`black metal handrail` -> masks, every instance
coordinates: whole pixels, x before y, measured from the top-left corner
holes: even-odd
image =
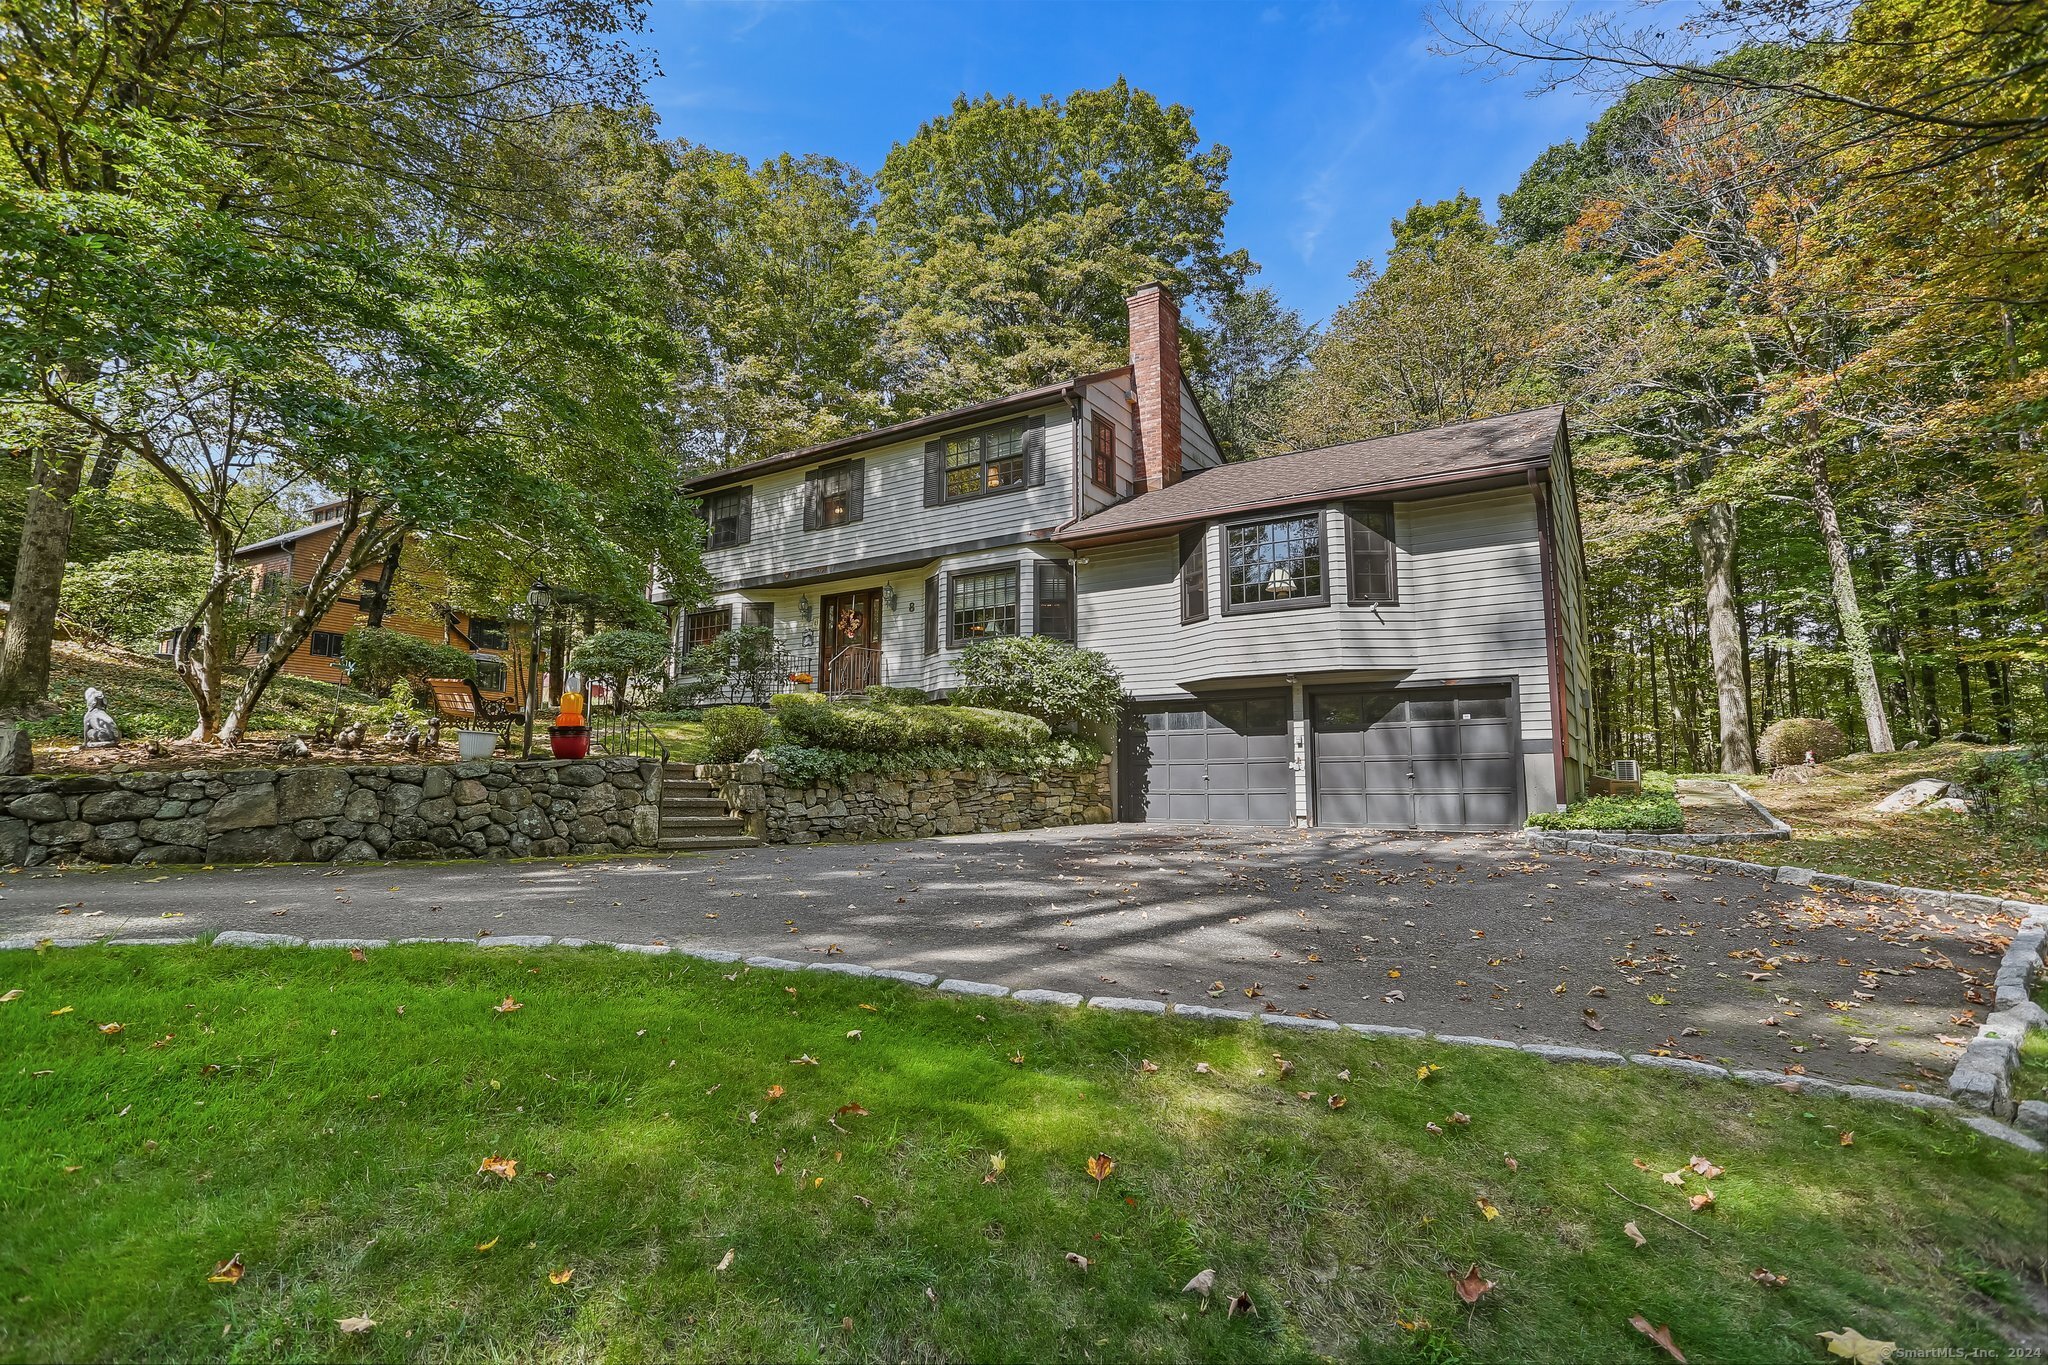
[[[598,711],[590,717],[590,736],[593,751],[600,751],[607,756],[627,756],[656,759],[665,764],[671,758],[666,743],[644,718],[629,708],[622,706],[618,709]]]
[[[825,676],[819,680],[820,690],[833,697],[861,692],[883,683],[883,658],[880,644],[856,644],[847,646],[830,657],[825,666]]]

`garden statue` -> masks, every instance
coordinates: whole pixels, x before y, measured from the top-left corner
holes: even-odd
[[[404,716],[394,717],[387,730],[386,740],[390,742],[401,743],[405,740],[409,727],[409,722]]]
[[[416,726],[408,729],[404,737],[403,744],[406,753],[416,755],[420,753],[424,735]]]
[[[443,722],[441,716],[437,715],[429,719],[426,732],[426,745],[429,750],[436,748],[440,742],[440,736]]]
[[[106,708],[104,692],[95,687],[87,687],[84,695],[86,707],[82,729],[85,747],[104,747],[117,744],[121,738],[118,724]]]
[[[311,748],[303,737],[291,736],[277,743],[277,757],[284,760],[301,759],[309,757],[311,753]]]
[[[367,723],[359,720],[339,730],[334,739],[334,746],[344,751],[353,751],[359,749],[366,737]]]

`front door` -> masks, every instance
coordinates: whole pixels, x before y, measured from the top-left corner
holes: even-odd
[[[823,690],[830,695],[857,693],[883,682],[881,654],[882,592],[877,588],[827,595],[823,598],[819,677]]]

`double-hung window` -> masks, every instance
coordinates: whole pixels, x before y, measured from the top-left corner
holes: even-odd
[[[1091,457],[1090,474],[1092,482],[1099,488],[1113,493],[1116,488],[1116,457],[1115,442],[1116,430],[1114,424],[1100,413],[1092,416],[1091,437]]]
[[[1074,589],[1074,568],[1070,561],[1040,560],[1034,566],[1035,600],[1034,635],[1075,642]]]
[[[930,440],[925,447],[925,506],[935,506],[1014,491],[1043,483],[1045,419],[1035,417]]]
[[[746,545],[751,537],[751,486],[713,492],[706,495],[700,510],[707,524],[707,548],[715,550]]]
[[[1225,611],[1231,613],[1323,604],[1327,602],[1324,557],[1323,515],[1320,508],[1300,514],[1233,524],[1225,527]]]
[[[1019,595],[1018,570],[1013,566],[996,570],[956,573],[950,576],[948,587],[950,611],[949,643],[956,648],[980,639],[1019,635]]]
[[[309,651],[313,657],[338,659],[343,656],[343,635],[339,632],[315,630],[310,634]]]
[[[711,643],[729,631],[732,626],[732,606],[724,605],[689,612],[685,620],[685,639],[689,647],[693,648]]]
[[[1349,545],[1349,602],[1354,605],[1397,604],[1398,600],[1397,564],[1393,507],[1387,503],[1355,503],[1346,507]]]
[[[804,488],[804,530],[811,531],[859,523],[863,516],[864,460],[855,459],[825,466],[807,474]]]

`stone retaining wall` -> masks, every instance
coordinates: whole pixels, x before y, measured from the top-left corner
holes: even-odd
[[[728,805],[746,818],[748,833],[772,843],[805,844],[827,841],[904,838],[1101,823],[1112,820],[1109,761],[1086,770],[1017,773],[978,769],[851,776],[844,785],[794,786],[783,781],[772,760],[757,754],[740,763],[699,765],[699,776],[717,782]]]
[[[139,863],[333,861],[484,856],[556,856],[654,846],[658,838],[662,765],[649,759],[609,758],[577,761],[475,762],[434,765],[364,765],[0,778],[0,865],[35,866],[48,862]]]

